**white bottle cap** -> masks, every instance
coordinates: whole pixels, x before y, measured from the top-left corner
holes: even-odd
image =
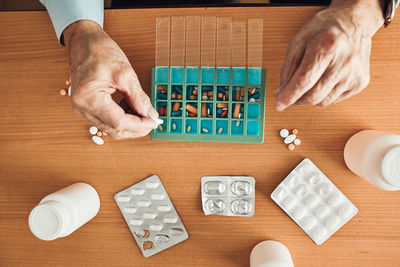
[[[33,209],[30,214],[29,219],[29,225],[30,229],[35,236],[40,239],[48,241],[53,240],[59,237],[65,230],[67,228],[66,221],[67,220],[65,211],[59,203],[55,201],[47,201],[40,204]]]
[[[294,266],[289,250],[281,243],[277,241],[270,240],[266,240],[259,243],[252,249],[250,256],[250,267],[292,267]]]
[[[400,189],[400,146],[396,146],[388,151],[384,157],[382,161],[382,163],[381,168],[383,177],[387,180],[388,183]]]

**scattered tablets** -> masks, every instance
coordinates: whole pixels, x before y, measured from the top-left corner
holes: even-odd
[[[188,239],[188,234],[167,193],[157,174],[150,177],[116,194],[114,198],[132,234],[144,256],[148,257]]]
[[[255,181],[254,177],[246,176],[206,176],[201,178],[201,187],[202,205],[205,215],[211,215],[209,214],[228,216],[237,216],[250,217],[254,215],[255,199]]]
[[[301,144],[301,140],[297,138],[298,130],[299,129],[292,129],[292,131],[290,133],[288,129],[281,129],[279,133],[279,135],[283,138],[283,142],[288,145],[288,149],[292,151],[293,150],[295,149],[295,145],[298,146]]]
[[[99,129],[95,126],[91,126],[89,129],[90,134],[95,135],[97,134],[98,130]]]
[[[67,91],[65,89],[61,89],[60,91],[60,95],[65,96],[67,95]]]
[[[358,213],[358,209],[346,197],[318,168],[310,159],[306,158],[292,170],[292,171],[279,185],[271,194],[271,198],[300,226],[311,238],[316,244],[320,245]]]
[[[92,138],[93,142],[97,144],[98,145],[102,145],[104,144],[104,140],[100,137],[96,135],[92,136]]]

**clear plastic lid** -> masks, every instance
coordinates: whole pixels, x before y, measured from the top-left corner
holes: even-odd
[[[37,238],[48,241],[53,240],[57,238],[64,232],[66,227],[65,222],[65,212],[60,204],[55,201],[47,201],[40,204],[33,209],[30,214],[29,219],[29,226],[32,232]]]
[[[388,183],[400,189],[400,146],[396,146],[388,151],[384,157],[382,161],[382,174]]]

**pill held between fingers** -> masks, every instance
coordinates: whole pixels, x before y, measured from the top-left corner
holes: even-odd
[[[288,147],[289,150],[292,151],[295,149],[295,145],[293,144],[289,144]]]
[[[291,143],[296,139],[296,135],[294,134],[292,134],[288,136],[284,139],[284,143],[286,144],[290,144]]]
[[[99,145],[103,145],[104,144],[104,140],[100,137],[95,135],[96,136],[92,136],[92,141],[97,144]]]
[[[286,138],[289,134],[289,131],[286,129],[281,129],[280,131],[280,135],[282,138]]]
[[[71,85],[71,81],[70,80],[66,80],[65,83],[68,87],[69,86]]]
[[[59,92],[61,96],[66,96],[67,95],[67,91],[65,89],[61,89],[60,92]]]
[[[298,146],[299,145],[301,144],[301,140],[299,139],[295,139],[294,142],[294,144]]]
[[[163,120],[161,119],[156,119],[156,123],[160,125],[164,124],[163,123]]]
[[[103,134],[103,132],[99,130],[96,134],[97,136],[101,137]]]
[[[293,130],[292,128],[292,134],[296,134],[297,136],[298,132],[298,129],[294,128]]]

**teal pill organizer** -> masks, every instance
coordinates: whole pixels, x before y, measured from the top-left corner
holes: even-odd
[[[229,67],[159,67],[152,68],[152,84],[151,97],[153,106],[157,109],[164,123],[151,132],[151,138],[155,140],[207,141],[213,142],[250,143],[263,143],[264,137],[266,70],[261,68]]]

